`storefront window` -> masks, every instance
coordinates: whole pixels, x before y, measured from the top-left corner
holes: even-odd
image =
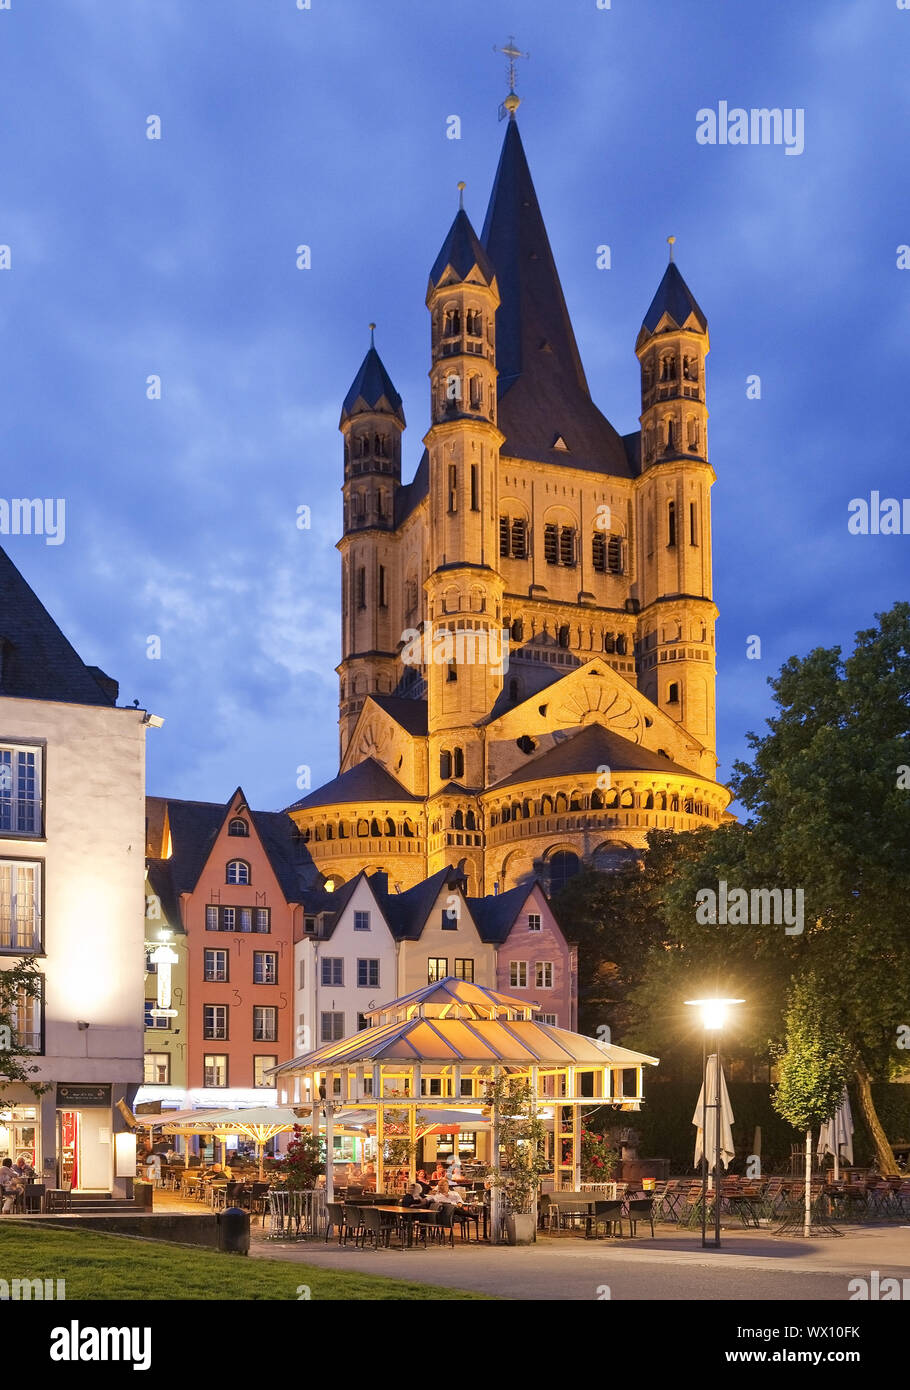
[[[22,1105],[0,1110],[0,1158],[9,1157],[15,1163],[21,1156],[31,1167],[40,1168],[37,1146],[38,1135],[36,1106]]]

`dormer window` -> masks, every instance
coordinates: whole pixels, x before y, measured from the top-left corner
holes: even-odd
[[[242,885],[248,885],[251,881],[250,866],[247,862],[237,859],[228,862],[226,872],[226,882],[229,884]]]
[[[247,822],[243,819],[238,817],[230,820],[228,831],[229,836],[244,837],[248,837],[249,831]]]

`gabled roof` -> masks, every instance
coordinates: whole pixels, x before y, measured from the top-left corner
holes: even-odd
[[[178,897],[175,891],[170,869],[170,860],[151,858],[147,862],[147,871],[149,886],[159,899],[163,916],[162,925],[178,930],[183,930],[183,924]],[[154,928],[148,929],[154,936]]]
[[[384,413],[392,415],[404,426],[405,421],[401,398],[394,386],[375,347],[371,344],[344,400],[341,415],[341,423],[353,415],[364,413]]]
[[[643,321],[643,328],[653,335],[665,313],[677,327],[682,328],[690,316],[694,316],[697,327],[702,332],[707,331],[707,320],[688,287],[675,262],[670,261]]]
[[[622,440],[591,399],[575,337],[516,121],[509,120],[481,239],[495,267],[501,302],[496,315],[496,357],[500,403],[497,422],[506,437],[502,455],[626,477],[633,476]],[[553,448],[558,437],[563,439],[565,448]]]
[[[506,892],[479,898],[467,898],[468,906],[482,939],[487,943],[501,944],[505,942],[514,924],[537,884],[536,880],[531,884],[520,885]]]
[[[0,548],[0,696],[99,706],[116,706],[118,685],[96,667],[89,667],[82,660],[6,553]]]
[[[293,804],[286,810],[293,811],[346,802],[417,802],[423,800],[411,794],[373,758],[367,758]]]
[[[454,273],[457,281],[466,281],[476,267],[483,284],[491,285],[495,277],[495,272],[489,257],[480,242],[464,209],[460,208],[455,217],[430,273],[429,280],[429,289],[435,288],[445,276],[445,272],[450,268]]]
[[[441,891],[447,883],[463,885],[464,880],[457,868],[446,867],[402,893],[389,894],[374,877],[371,881],[375,896],[396,939],[418,940]]]
[[[698,774],[597,724],[592,724],[528,761],[489,790],[499,790],[536,781],[571,775],[595,775],[601,765],[616,771],[662,772],[696,778]]]
[[[427,737],[428,728],[427,699],[413,699],[397,696],[371,693],[369,698],[401,726],[406,732],[415,737]]]
[[[304,906],[306,915],[325,914],[322,934],[319,939],[327,939],[332,935],[342,914],[350,901],[359,882],[364,877],[369,884],[365,871],[362,871],[330,893],[322,889],[317,889],[305,894]]]
[[[194,891],[238,794],[243,792],[239,787],[226,804],[165,799],[173,854],[166,862],[175,895]],[[301,862],[296,839],[298,831],[285,812],[255,812],[247,807],[243,814],[259,838],[287,902],[302,902],[307,865]],[[235,840],[238,857],[242,858],[243,839]]]

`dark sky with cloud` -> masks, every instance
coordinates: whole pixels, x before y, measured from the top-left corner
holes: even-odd
[[[677,235],[677,261],[708,318],[715,593],[718,606],[718,727],[722,777],[770,709],[766,680],[790,654],[842,642],[908,591],[910,537],[849,536],[846,504],[857,494],[907,495],[908,273],[896,269],[897,247],[909,241],[910,13],[885,0],[824,3],[622,0],[601,11],[593,0],[439,3],[422,0],[313,0],[309,11],[288,0],[17,0],[0,15],[0,242],[12,246],[12,270],[0,273],[2,496],[66,498],[66,544],[7,537],[8,552],[85,659],[117,676],[125,703],[135,698],[167,721],[149,736],[149,791],[223,801],[238,782],[258,806],[277,809],[297,797],[296,766],[310,764],[314,786],[337,771],[337,664],[339,653],[340,403],[367,347],[367,321],[406,406],[405,478],[412,476],[428,421],[426,277],[457,206],[456,181],[465,179],[468,214],[480,228],[501,144],[505,61],[491,50],[512,32],[532,59],[519,65],[520,126],[594,398],[621,433],[636,429],[639,407],[634,338],[666,263],[666,235]],[[696,111],[718,104],[805,109],[806,151],[696,144]],[[297,244],[312,246],[312,270],[295,269]],[[762,400],[746,399],[746,376],[761,375]],[[612,270],[595,268],[598,244],[611,245]],[[746,660],[746,638],[762,637],[762,661]],[[161,375],[162,400],[146,400],[148,375]],[[146,118],[161,117],[162,140],[146,140]],[[446,117],[461,117],[461,140],[446,139]],[[294,526],[300,504],[312,508],[311,530]],[[146,658],[149,635],[161,637],[161,660]]]

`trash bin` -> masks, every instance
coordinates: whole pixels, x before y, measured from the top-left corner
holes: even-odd
[[[238,1207],[229,1207],[217,1214],[218,1229],[218,1248],[221,1252],[248,1255],[250,1242],[250,1215]]]

